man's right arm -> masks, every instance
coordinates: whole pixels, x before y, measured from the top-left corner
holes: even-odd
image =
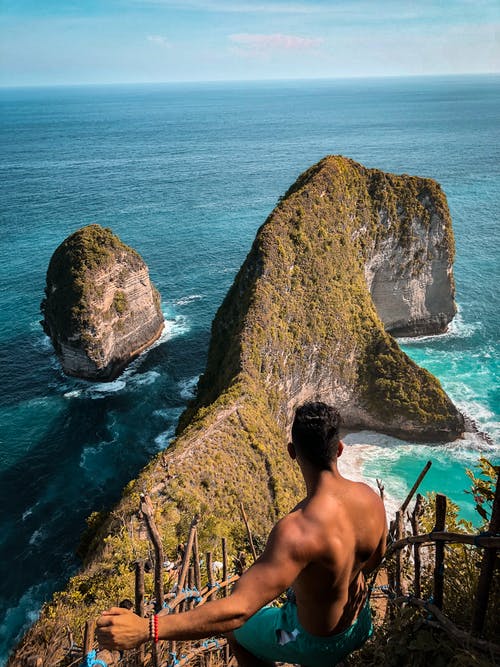
[[[234,587],[231,595],[199,606],[187,612],[158,617],[159,639],[173,639],[184,640],[195,639],[223,633],[233,630],[240,626],[261,607],[272,600],[290,586],[310,559],[307,544],[307,538],[302,528],[289,516],[281,520],[272,530],[264,552],[252,567],[244,573]],[[141,619],[134,614],[123,614],[123,610],[113,608],[98,619],[98,637],[103,646],[109,648],[130,648],[147,640],[147,629],[145,619]]]

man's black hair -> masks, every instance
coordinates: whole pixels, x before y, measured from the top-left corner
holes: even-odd
[[[341,421],[339,412],[333,407],[321,402],[309,402],[297,408],[292,428],[292,441],[298,454],[319,469],[329,469],[337,455],[339,439],[339,429]]]

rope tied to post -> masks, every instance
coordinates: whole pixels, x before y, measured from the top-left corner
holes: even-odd
[[[97,654],[96,650],[91,650],[85,657],[84,661],[81,665],[81,667],[93,667],[99,665],[102,667],[108,667],[106,662],[102,660],[97,658]]]

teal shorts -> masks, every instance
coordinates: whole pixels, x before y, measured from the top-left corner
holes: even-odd
[[[298,663],[305,667],[332,667],[345,658],[348,654],[361,647],[373,632],[370,606],[368,600],[353,624],[343,632],[326,637],[313,635],[304,630],[298,621],[296,604],[288,602],[282,607],[264,607],[255,614],[241,627],[233,632],[237,642],[255,656],[262,660]]]

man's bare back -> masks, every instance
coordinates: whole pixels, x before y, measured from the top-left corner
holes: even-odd
[[[386,526],[385,509],[378,495],[365,484],[351,481],[342,477],[334,480],[324,479],[312,497],[301,502],[286,519],[302,524],[302,530],[311,550],[311,556],[316,552],[310,563],[302,570],[293,584],[298,610],[298,617],[303,627],[313,635],[324,636],[343,631],[353,623],[365,603],[367,591],[363,571],[378,564],[385,547]]]
[[[322,403],[309,403],[297,409],[292,430],[293,443],[288,444],[289,455],[298,461],[307,489],[307,496],[272,529],[263,553],[239,579],[229,597],[215,600],[184,613],[164,616],[158,615],[156,636],[162,639],[190,640],[221,634],[228,634],[240,667],[269,667],[275,660],[298,663],[312,667],[330,667],[362,644],[372,633],[371,613],[366,603],[366,586],[364,575],[378,565],[385,551],[386,523],[384,506],[379,496],[366,485],[348,480],[338,472],[337,459],[342,453],[343,445],[337,436],[340,419],[337,411]],[[98,638],[105,648],[132,648],[152,637],[148,620],[113,607],[98,619]],[[295,592],[296,602],[277,607],[265,606],[291,586]]]

